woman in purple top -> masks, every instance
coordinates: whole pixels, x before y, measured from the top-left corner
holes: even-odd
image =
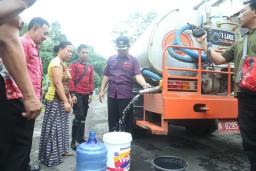
[[[129,38],[125,36],[121,36],[116,39],[116,46],[117,54],[112,56],[108,59],[106,68],[105,69],[103,78],[100,90],[99,97],[100,102],[102,102],[104,95],[104,90],[108,84],[108,99],[107,103],[108,107],[108,123],[110,132],[117,131],[123,131],[131,133],[132,129],[132,124],[133,118],[132,107],[126,112],[128,113],[123,113],[124,109],[128,106],[133,97],[132,91],[133,83],[133,78],[135,78],[138,83],[144,88],[148,88],[150,86],[145,80],[141,73],[139,65],[137,59],[129,54],[129,50],[130,44]]]

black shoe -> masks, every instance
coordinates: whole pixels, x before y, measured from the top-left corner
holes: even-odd
[[[76,143],[71,143],[71,148],[75,151],[76,151],[77,145]]]
[[[81,137],[77,140],[78,144],[81,144],[88,141],[83,137]]]
[[[37,165],[33,165],[32,167],[30,164],[30,170],[28,171],[40,171],[41,170],[41,166]]]

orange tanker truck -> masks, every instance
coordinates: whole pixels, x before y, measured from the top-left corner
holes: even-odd
[[[184,126],[188,133],[201,134],[207,134],[212,133],[218,130],[222,132],[239,133],[239,127],[237,121],[238,109],[237,104],[237,100],[233,95],[234,76],[233,67],[233,63],[222,65],[214,65],[200,47],[193,35],[195,30],[199,32],[206,30],[208,34],[207,40],[212,43],[214,49],[221,53],[241,37],[238,26],[231,17],[220,15],[211,8],[211,12],[195,10],[190,11],[179,9],[175,9],[155,19],[145,32],[131,48],[131,54],[137,57],[142,68],[142,73],[146,79],[154,88],[145,90],[141,90],[140,86],[135,84],[133,89],[134,95],[142,94],[133,104],[135,126],[133,133],[141,135],[149,131],[153,134],[164,135],[168,135],[168,126],[171,124]]]

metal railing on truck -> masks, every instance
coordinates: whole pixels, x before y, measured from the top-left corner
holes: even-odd
[[[226,95],[230,96],[232,91],[231,90],[231,80],[234,73],[231,69],[231,66],[229,62],[227,65],[227,71],[210,70],[204,69],[202,67],[202,61],[201,57],[202,52],[202,48],[191,47],[185,46],[170,45],[170,46],[165,47],[162,59],[162,66],[163,70],[162,81],[162,92],[165,94],[171,91],[191,92],[195,92],[199,94],[202,94],[202,74],[206,73],[217,74],[226,75],[227,77],[227,91]],[[168,56],[167,53],[168,53],[167,49],[171,47],[171,48],[180,49],[187,49],[194,50],[198,51],[198,68],[180,68],[170,67],[166,66],[166,61]],[[195,73],[194,76],[183,76],[171,75],[169,71],[191,72]],[[223,51],[216,51],[221,53]]]

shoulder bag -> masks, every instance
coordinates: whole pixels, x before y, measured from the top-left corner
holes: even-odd
[[[74,83],[75,86],[80,82],[85,75],[88,70],[89,64],[86,64],[86,66],[83,73],[82,74]]]
[[[241,67],[238,71],[237,77],[236,78],[236,82],[240,88],[246,91],[250,90],[248,91],[256,92],[256,57],[248,57],[247,52],[248,39],[248,35],[245,35],[244,41],[243,54],[242,59],[241,57],[242,63]]]

